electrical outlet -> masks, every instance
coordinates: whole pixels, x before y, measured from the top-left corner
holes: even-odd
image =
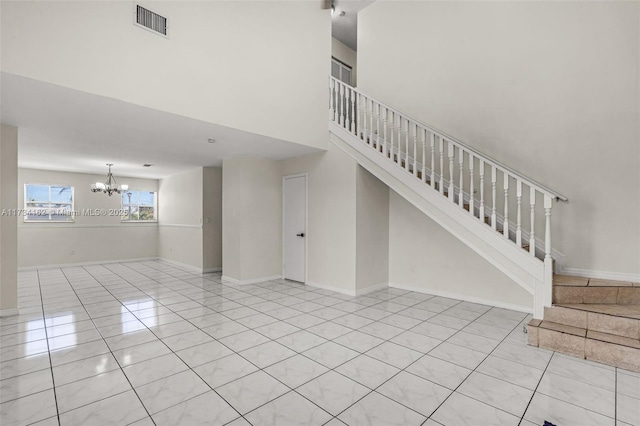
[[[70,251],[70,255],[75,255],[75,249],[71,249]]]
[[[410,272],[413,272],[411,273],[415,272],[415,265],[410,265]]]

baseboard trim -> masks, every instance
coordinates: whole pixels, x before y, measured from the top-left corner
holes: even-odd
[[[47,269],[53,269],[67,267],[92,266],[90,265],[109,264],[118,263],[137,262],[159,260],[159,257],[146,257],[144,258],[133,258],[112,260],[108,260],[92,261],[72,263],[56,264],[39,265],[35,266],[21,267],[17,268],[19,272],[38,270]]]
[[[0,310],[0,317],[4,318],[7,317],[15,316],[19,315],[19,309],[17,308],[7,308],[9,309],[4,309]]]
[[[246,285],[259,283],[267,281],[271,281],[277,279],[281,279],[283,275],[277,275],[257,278],[245,280],[240,280],[230,277],[223,275],[221,279],[223,283],[238,285]]]
[[[482,298],[451,292],[427,289],[424,289],[416,286],[393,283],[389,283],[389,287],[404,290],[427,294],[454,299],[501,308],[512,310],[525,313],[533,313],[533,305],[531,307],[513,304]]]
[[[354,289],[353,291],[342,288],[324,284],[308,281],[305,284],[309,286],[326,290],[328,290],[354,297],[356,296],[356,292]]]
[[[356,294],[355,290],[353,291],[347,290],[343,288],[332,286],[332,285],[316,283],[312,281],[307,281],[305,284],[311,287],[322,288],[320,289],[334,291],[337,293],[345,294],[348,296],[354,296],[354,298]]]
[[[559,274],[576,276],[608,280],[621,281],[640,282],[640,274],[625,273],[606,271],[590,270],[586,269],[570,268],[560,268]]]
[[[388,288],[389,287],[388,283],[381,283],[379,284],[373,285],[368,287],[357,289],[355,290],[355,294],[356,296],[360,296],[368,294],[377,291]]]
[[[175,266],[197,274],[203,274],[222,271],[222,267],[210,268],[200,268],[196,266],[187,264],[169,259],[160,257],[156,258],[156,259],[170,264]]]

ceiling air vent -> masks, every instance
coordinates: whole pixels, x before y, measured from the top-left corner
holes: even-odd
[[[144,28],[160,34],[164,36],[168,36],[168,22],[167,18],[162,16],[147,9],[139,5],[136,5],[135,18],[135,24]]]

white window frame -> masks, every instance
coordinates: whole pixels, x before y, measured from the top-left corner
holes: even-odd
[[[339,76],[333,76],[336,78],[340,81],[349,85],[349,86],[353,86],[352,82],[353,80],[353,71],[352,67],[334,57],[332,57],[332,63],[334,63],[338,65],[339,66],[340,74]],[[343,73],[345,70],[349,71],[349,80],[350,81],[346,82],[343,80]]]
[[[133,189],[128,189],[127,191],[123,191],[122,194],[126,195],[126,193],[134,191],[139,192],[147,192],[155,194],[154,199],[153,212],[154,210],[154,219],[150,220],[128,219],[121,219],[121,223],[153,223],[158,222],[158,207],[157,209],[158,201],[158,191],[139,190]],[[129,206],[133,206],[137,207],[139,212],[140,207],[151,207],[146,205],[141,206],[140,204],[124,204],[122,196],[121,197],[121,208],[123,212],[128,209]]]
[[[23,218],[23,223],[74,223],[75,203],[75,189],[72,185],[62,184],[40,183],[24,183]],[[49,210],[49,216],[48,220],[29,219],[27,212],[33,207],[28,207],[27,205],[29,201],[27,197],[27,186],[45,186],[49,188],[49,200],[45,201],[50,205],[53,204],[51,201],[51,186],[62,187],[71,189],[71,203],[54,203],[56,204],[61,204],[70,205],[70,210],[71,214],[67,216],[67,220],[55,220],[51,219],[51,210]]]

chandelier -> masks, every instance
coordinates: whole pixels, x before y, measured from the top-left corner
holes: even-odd
[[[97,182],[91,185],[91,192],[102,192],[110,196],[114,193],[120,194],[123,191],[128,191],[128,185],[118,185],[115,178],[113,176],[111,171],[111,167],[114,164],[107,164],[108,168],[107,180],[103,183],[101,182]]]

